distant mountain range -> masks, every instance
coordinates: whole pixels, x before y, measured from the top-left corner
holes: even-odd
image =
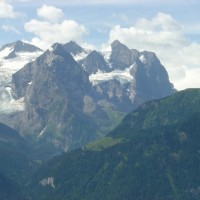
[[[102,51],[88,50],[83,48],[74,42],[63,44],[56,43],[48,50],[44,52],[35,46],[19,41],[5,45],[0,48],[0,121],[8,125],[0,124],[0,200],[47,200],[51,199],[60,200],[123,200],[200,200],[200,122],[200,89],[193,89],[177,92],[169,81],[167,72],[153,52],[130,49],[116,40],[112,44]]]
[[[51,150],[60,149],[67,150],[79,147],[106,134],[118,124],[124,115],[148,100],[161,98],[172,94],[176,91],[173,86],[169,81],[168,74],[154,53],[145,51],[141,52],[131,49],[116,40],[107,49],[100,51],[93,51],[84,49],[74,42],[63,44],[55,43],[50,50],[44,52],[35,46],[19,41],[5,45],[0,50],[0,59],[2,72],[0,86],[2,93],[0,100],[2,103],[0,107],[0,121],[9,125],[19,131],[21,135],[27,138],[47,151]]]

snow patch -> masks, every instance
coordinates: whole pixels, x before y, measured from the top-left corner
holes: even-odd
[[[0,50],[0,58],[3,58],[7,56],[12,52],[13,48],[8,47],[4,48],[1,52]]]
[[[47,124],[39,134],[39,137],[41,137],[45,132],[47,128]]]
[[[2,100],[2,96],[0,96],[1,100],[0,101],[0,114],[7,114],[15,112],[23,111],[25,109],[24,98],[23,98],[16,100],[13,99],[9,100]]]
[[[90,82],[94,85],[96,85],[100,83],[115,79],[119,81],[120,81],[120,83],[124,84],[129,82],[133,80],[134,79],[133,77],[130,73],[130,68],[127,68],[127,69],[123,71],[119,70],[115,70],[111,72],[106,73],[99,70],[96,74],[91,74],[89,77]]]
[[[80,53],[75,55],[71,54],[76,61],[79,61],[87,57],[87,55],[91,52],[82,52]]]
[[[133,64],[129,67],[129,70],[131,73],[133,77],[136,73],[137,69],[137,64],[135,63]]]
[[[23,99],[15,100],[12,94],[13,93],[12,88],[12,75],[22,68],[23,68],[26,63],[33,61],[37,57],[41,55],[43,51],[31,52],[20,52],[16,53],[16,57],[11,59],[4,59],[4,57],[8,55],[12,50],[12,48],[6,48],[1,51],[0,52],[0,113],[8,113],[25,110],[24,109],[25,107]]]
[[[144,55],[141,55],[139,58],[142,63],[146,64],[146,57],[145,59]]]

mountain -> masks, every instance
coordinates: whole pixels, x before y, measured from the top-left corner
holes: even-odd
[[[91,52],[91,50],[85,49],[80,46],[75,42],[74,41],[70,41],[70,42],[63,44],[63,48],[66,49],[64,50],[71,54],[76,61],[82,60],[84,58]]]
[[[94,50],[86,56],[86,58],[81,61],[80,60],[80,64],[85,70],[86,71],[90,74],[94,74],[98,72],[99,71],[107,72],[111,71],[111,70],[108,65],[104,59],[103,55],[102,55],[96,51]]]
[[[121,70],[125,70],[126,68],[131,66],[135,61],[139,53],[138,51],[133,52],[132,50],[131,50],[126,46],[119,41],[117,40],[115,40],[111,45],[111,50],[112,50],[110,54],[109,61],[111,64],[111,66],[115,69]]]
[[[27,193],[27,197],[31,197],[32,200],[61,199],[77,199],[88,200],[92,199],[99,200],[103,199],[107,200],[112,199],[118,200],[123,199],[130,200],[134,199],[141,200],[147,200],[151,199],[158,200],[196,200],[200,198],[199,186],[200,175],[199,171],[200,159],[199,155],[200,143],[199,125],[200,115],[200,89],[189,89],[163,99],[149,102],[144,104],[134,111],[125,117],[121,124],[105,138],[87,145],[84,148],[67,153],[53,159],[46,163],[35,173],[28,178],[24,187]]]
[[[39,51],[39,56],[27,63],[12,74],[12,81],[6,82],[7,86],[2,86],[2,90],[6,91],[10,98],[3,98],[2,114],[0,116],[0,121],[16,129],[23,137],[28,138],[38,149],[42,148],[41,152],[46,151],[53,155],[58,149],[67,151],[71,149],[77,148],[89,142],[105,135],[119,123],[125,114],[131,111],[144,102],[152,99],[156,99],[170,95],[175,92],[173,86],[169,81],[167,72],[154,53],[145,51],[141,52],[127,47],[118,41],[114,41],[106,50],[100,51],[92,51],[84,49],[74,42],[70,42],[65,44],[54,43],[50,49],[44,52]],[[9,59],[8,63],[16,61],[15,59]],[[26,46],[24,43],[20,46]]]
[[[63,45],[64,49],[71,54],[75,56],[78,54],[82,53],[86,53],[86,50],[85,50],[77,44],[75,42],[71,41],[70,42]]]
[[[0,100],[0,114],[11,113],[20,111],[24,110],[24,106],[23,99],[16,99],[12,88],[12,75],[19,70],[27,63],[34,60],[37,57],[43,52],[42,50],[34,46],[24,42],[20,41],[15,41],[17,42],[7,44],[1,47],[0,50],[0,93],[1,91]]]
[[[99,137],[101,133],[101,128],[105,127],[108,129],[112,127],[112,123],[108,115],[101,107],[98,103],[96,92],[92,87],[87,74],[66,50],[62,45],[57,43],[53,45],[52,50],[48,50],[33,62],[29,63],[13,75],[12,79],[14,84],[15,95],[19,99],[24,97],[24,102],[26,106],[25,111],[16,116],[12,121],[16,121],[13,126],[25,137],[32,137],[42,146],[48,146],[48,148],[58,147],[66,151],[70,148],[77,148],[86,143]]]
[[[157,99],[173,94],[175,90],[173,86],[169,81],[169,78],[167,72],[164,67],[160,62],[155,53],[151,52],[145,51],[140,52],[134,49],[130,49],[119,41],[115,40],[112,44],[105,49],[101,51],[92,51],[87,53],[81,53],[82,56],[77,57],[71,52],[77,46],[73,42],[74,48],[71,42],[64,45],[71,46],[67,50],[74,58],[83,68],[87,73],[88,71],[90,81],[93,85],[97,92],[102,95],[105,100],[113,105],[115,109],[119,110],[123,112],[131,112],[132,110],[148,100]],[[83,52],[83,50],[79,51]]]
[[[38,52],[42,51],[42,50],[35,46],[21,41],[19,40],[13,43],[10,43],[5,45],[0,48],[0,52],[6,51],[9,53],[3,58],[8,59],[16,58],[17,57],[17,53],[22,52],[30,52],[28,53]]]
[[[195,115],[199,113],[200,109],[199,99],[200,99],[200,89],[188,89],[183,91],[178,92],[173,95],[169,97],[164,98],[160,100],[155,100],[145,103],[134,111],[126,116],[123,121],[123,126],[118,127],[119,131],[124,130],[125,135],[125,131],[126,123],[131,126],[132,130],[147,130],[151,128],[155,128],[161,126],[177,126],[183,123],[191,118]],[[115,135],[117,132],[115,129]]]

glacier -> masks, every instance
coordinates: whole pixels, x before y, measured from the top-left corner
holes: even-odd
[[[0,113],[10,113],[18,111],[23,111],[25,107],[24,100],[23,98],[16,100],[14,97],[12,87],[12,75],[23,67],[27,63],[32,61],[36,58],[42,53],[41,51],[31,52],[18,52],[16,53],[16,57],[11,59],[6,59],[5,57],[9,55],[13,50],[13,47],[7,47],[0,51]]]

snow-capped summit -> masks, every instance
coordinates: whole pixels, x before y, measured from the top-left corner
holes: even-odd
[[[38,52],[38,51],[41,52],[42,50],[35,46],[21,41],[19,39],[18,41],[11,43],[5,45],[0,48],[0,52],[4,52],[7,53],[5,52],[9,53],[7,55],[5,54],[4,58],[7,59],[11,59],[17,57],[17,53],[24,52],[28,53],[29,51],[29,53]]]
[[[80,61],[78,61],[81,66],[89,73],[89,77],[92,84],[101,93],[105,93],[112,102],[112,99],[120,105],[124,101],[123,110],[126,106],[126,110],[130,111],[134,105],[138,103],[138,105],[147,100],[163,97],[174,92],[175,91],[172,84],[169,81],[168,75],[165,69],[161,64],[155,53],[147,51],[140,52],[135,49],[129,49],[126,45],[122,44],[119,40],[115,40],[101,51],[100,52],[94,51]],[[127,96],[126,100],[121,100]]]
[[[15,72],[21,68],[27,63],[33,60],[37,57],[43,53],[43,51],[37,47],[33,45],[26,43],[25,43],[21,41],[16,41],[18,42],[10,43],[5,45],[0,48],[0,69],[8,70],[11,74]]]
[[[17,42],[10,43],[5,45],[0,48],[0,94],[0,113],[3,112],[10,112],[18,110],[22,110],[24,105],[22,99],[16,101],[13,96],[11,78],[12,80],[12,75],[20,69],[27,63],[33,60],[37,57],[43,53],[43,51],[37,47],[33,45],[19,41],[15,41]]]
[[[71,41],[63,45],[64,49],[72,55],[76,61],[78,61],[82,60],[87,57],[87,56],[91,51],[92,50],[85,49],[80,46],[75,42],[73,41]]]
[[[125,46],[127,45],[125,45],[118,40],[114,40],[111,44],[112,49],[118,48],[118,49],[120,48],[129,49]]]

